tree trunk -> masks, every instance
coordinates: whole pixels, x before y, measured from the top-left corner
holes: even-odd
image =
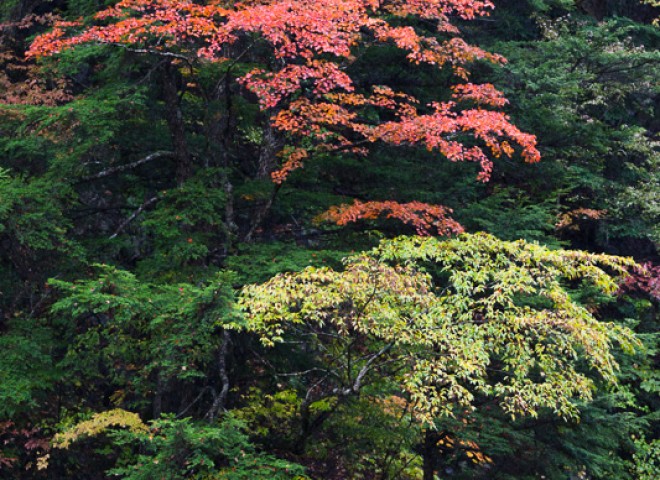
[[[172,140],[176,161],[176,170],[175,175],[177,186],[181,186],[187,179],[191,177],[193,169],[192,160],[188,147],[186,136],[185,125],[181,108],[177,85],[177,70],[170,62],[164,67],[163,86],[163,96],[166,108],[166,118]]]
[[[436,444],[438,440],[438,433],[432,430],[426,429],[423,448],[423,480],[434,480],[435,476],[435,470]]]
[[[223,340],[217,355],[218,365],[218,371],[221,383],[221,388],[220,392],[216,394],[211,408],[207,414],[207,417],[210,423],[211,423],[224,411],[229,390],[229,377],[227,367],[227,359],[229,351],[229,345],[231,341],[229,330],[223,329]]]
[[[269,120],[267,118],[263,131],[263,137],[260,147],[256,174],[256,178],[260,180],[270,180],[270,176],[276,167],[277,154],[281,146]],[[246,242],[252,242],[255,234],[266,218],[272,206],[280,188],[279,184],[272,186],[271,196],[256,205],[250,220],[250,224],[246,233],[242,239]]]
[[[165,385],[160,371],[158,370],[156,380],[156,389],[153,402],[153,407],[152,411],[153,419],[157,419],[161,416],[162,410],[162,404],[163,396],[165,389]]]

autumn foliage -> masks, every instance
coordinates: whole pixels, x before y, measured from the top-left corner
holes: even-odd
[[[17,22],[0,23],[0,103],[7,105],[55,105],[67,102],[73,99],[69,89],[68,80],[62,76],[46,75],[36,64],[25,57],[20,46],[20,42],[9,41],[11,31],[18,32],[19,36],[28,35],[29,29],[37,25],[51,25],[56,21],[56,17],[51,14],[38,16],[29,15]]]
[[[445,207],[418,202],[400,203],[391,201],[373,202],[361,202],[357,200],[352,204],[333,207],[319,217],[319,220],[325,220],[333,222],[339,225],[345,225],[362,220],[373,220],[383,215],[387,218],[396,219],[405,224],[412,225],[418,235],[425,236],[434,234],[443,235],[462,233],[464,229],[456,222],[447,216],[452,212]]]
[[[507,104],[504,96],[491,85],[469,83],[469,64],[477,60],[495,63],[505,63],[505,58],[465,43],[452,19],[470,20],[488,15],[493,6],[490,1],[468,0],[274,0],[230,2],[217,1],[191,2],[180,0],[124,0],[97,14],[93,25],[76,22],[59,22],[50,32],[36,38],[28,54],[33,57],[50,56],[79,44],[89,43],[114,45],[140,52],[168,57],[179,63],[212,62],[239,62],[255,45],[271,56],[260,60],[261,65],[236,80],[270,117],[275,128],[294,148],[283,154],[281,167],[270,174],[276,183],[282,183],[291,172],[303,166],[305,159],[318,151],[366,154],[369,146],[378,142],[395,145],[420,145],[454,162],[476,162],[479,166],[478,179],[487,182],[493,169],[493,158],[513,156],[517,149],[526,163],[540,160],[535,137],[519,130],[499,108]],[[457,80],[452,100],[424,104],[408,93],[396,91],[385,85],[357,85],[348,73],[359,52],[379,45],[393,45],[404,52],[411,64],[451,69]],[[378,204],[355,207],[350,212],[370,217],[374,211],[387,209],[396,219],[422,215],[418,221],[407,220],[420,231],[429,231],[424,215],[439,219],[444,213],[429,206],[420,209],[417,203],[395,206],[390,201],[385,206]]]

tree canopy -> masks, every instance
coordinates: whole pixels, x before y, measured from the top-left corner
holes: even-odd
[[[0,478],[343,479],[649,480],[658,476],[658,317],[660,294],[658,183],[658,6],[654,1],[492,0],[107,0],[11,0],[0,4]]]

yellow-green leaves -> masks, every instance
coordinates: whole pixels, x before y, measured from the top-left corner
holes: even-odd
[[[387,375],[406,395],[418,420],[431,424],[434,417],[452,415],[457,407],[472,409],[475,395],[495,396],[510,415],[536,415],[541,408],[549,408],[565,418],[578,414],[573,399],[590,400],[595,381],[615,382],[616,363],[612,352],[616,343],[628,351],[640,344],[631,331],[626,328],[597,320],[593,309],[573,300],[566,287],[588,283],[607,295],[613,292],[617,284],[609,272],[621,276],[633,262],[622,258],[571,251],[549,249],[523,241],[504,242],[484,233],[441,242],[433,238],[405,237],[383,242],[377,249],[346,259],[344,271],[310,268],[301,272],[278,275],[265,284],[248,286],[244,290],[239,304],[246,314],[247,328],[259,334],[264,344],[272,346],[290,336],[301,335],[314,338],[323,361],[332,366],[330,374],[318,384],[334,392],[357,393],[366,382]]]
[[[91,419],[80,422],[66,431],[56,435],[53,440],[53,447],[58,448],[67,449],[80,438],[97,436],[112,427],[122,427],[134,432],[141,432],[148,431],[148,426],[142,422],[138,414],[119,409],[114,409],[109,411],[94,414]]]

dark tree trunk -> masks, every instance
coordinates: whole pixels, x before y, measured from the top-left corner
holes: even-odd
[[[428,429],[425,434],[423,449],[423,480],[434,480],[435,469],[436,465],[436,445],[439,438],[438,432]]]
[[[170,62],[164,67],[163,86],[163,96],[166,108],[166,118],[172,140],[176,161],[176,170],[175,174],[177,186],[180,186],[192,175],[193,169],[192,159],[188,147],[186,136],[185,126],[178,93],[176,68]]]
[[[156,384],[156,390],[154,396],[153,404],[152,413],[154,419],[158,419],[160,417],[163,410],[162,406],[163,400],[163,396],[165,392],[165,384],[162,377],[161,373],[157,371]]]
[[[264,180],[269,180],[271,173],[275,170],[276,166],[277,154],[281,146],[269,120],[267,120],[263,130],[263,138],[260,148],[256,176],[257,179]],[[252,216],[250,225],[246,233],[242,239],[246,242],[252,242],[255,234],[266,218],[271,208],[280,189],[280,185],[278,184],[272,187],[271,195],[257,206]]]

